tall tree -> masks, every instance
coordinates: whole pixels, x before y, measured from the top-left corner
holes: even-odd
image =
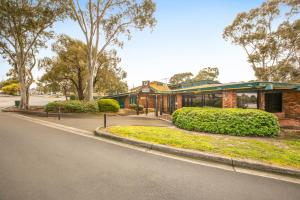
[[[258,80],[265,81],[289,81],[294,79],[300,69],[300,50],[299,46],[300,42],[299,18],[300,4],[300,0],[267,0],[258,8],[252,9],[248,12],[239,13],[234,20],[231,25],[227,26],[224,31],[223,36],[226,40],[230,40],[233,44],[240,45],[246,53],[248,57],[248,62],[251,63],[253,69]]]
[[[62,87],[71,83],[72,86],[75,90],[78,96],[79,100],[83,100],[85,91],[87,78],[86,59],[86,45],[82,42],[78,40],[75,40],[65,35],[61,35],[56,42],[52,45],[52,49],[56,54],[56,56],[52,58],[43,58],[42,66],[46,73],[42,77],[40,81],[46,83],[50,87],[62,89],[67,87]],[[66,93],[66,91],[63,92]]]
[[[81,7],[79,0],[70,0],[71,16],[75,21],[77,21],[85,37],[87,48],[87,64],[89,77],[88,82],[88,100],[93,100],[93,81],[95,74],[95,66],[98,59],[106,50],[108,46],[112,45],[123,46],[123,42],[120,36],[125,35],[129,40],[131,37],[131,30],[134,28],[141,30],[148,26],[153,27],[156,21],[153,16],[155,9],[155,4],[150,0],[144,0],[140,1],[134,0],[88,0],[86,8]]]
[[[198,74],[192,79],[196,81],[205,80],[210,80],[215,81],[217,80],[219,75],[219,71],[218,68],[210,67],[205,68],[201,69],[198,73]]]
[[[174,84],[178,84],[191,80],[191,79],[193,76],[194,75],[190,72],[186,72],[182,73],[179,73],[175,74],[170,78],[169,83]]]
[[[56,56],[52,58],[45,58],[41,65],[45,71],[45,73],[40,80],[41,84],[55,91],[60,90],[66,95],[69,91],[72,91],[78,95],[79,100],[83,100],[87,99],[87,91],[88,73],[86,55],[87,45],[80,41],[71,38],[65,35],[61,35],[57,41],[53,44],[52,49],[56,54]],[[97,92],[106,94],[109,91],[116,91],[123,81],[117,77],[120,77],[119,70],[123,70],[117,67],[120,60],[116,55],[114,51],[111,52],[105,53],[99,57],[96,63],[97,71],[93,87],[95,87]]]
[[[63,19],[65,11],[66,11],[63,0],[21,0],[23,1],[15,0],[0,0],[0,53],[13,67],[18,77],[20,85],[20,93],[21,97],[20,108],[24,110],[28,108],[29,95],[28,90],[32,82],[32,76],[31,71],[35,64],[35,56],[38,52],[39,48],[45,47],[48,40],[53,37],[53,32],[49,30],[57,20]]]

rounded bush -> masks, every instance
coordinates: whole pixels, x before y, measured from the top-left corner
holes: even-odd
[[[91,113],[96,112],[98,111],[96,102],[90,102],[74,100],[70,100],[68,101],[57,101],[48,103],[45,107],[45,111],[48,112],[58,112],[60,106],[60,108],[61,112],[70,113]]]
[[[117,101],[113,99],[100,99],[98,102],[98,107],[100,112],[118,112],[120,108],[120,106],[118,102],[119,101]]]
[[[214,133],[225,134],[239,136],[277,136],[280,130],[278,119],[274,114],[266,112],[261,110],[253,109],[225,108],[203,108],[189,107],[187,108],[182,108],[175,111],[172,115],[172,120],[175,125],[180,128],[193,131],[205,132]]]
[[[8,85],[7,85],[1,88],[4,94],[13,95],[17,95],[19,93],[20,87],[18,83],[13,83]]]

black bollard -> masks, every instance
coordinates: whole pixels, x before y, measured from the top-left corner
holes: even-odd
[[[104,114],[104,128],[106,128],[107,119],[106,118],[106,114]]]

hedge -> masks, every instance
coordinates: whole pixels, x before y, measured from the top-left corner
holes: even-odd
[[[92,102],[75,100],[71,100],[67,101],[57,101],[48,103],[45,107],[45,111],[48,112],[58,112],[59,106],[61,110],[61,112],[70,113],[93,113],[98,111],[97,103],[96,102]]]
[[[180,128],[193,131],[205,132],[214,133],[225,134],[239,136],[277,136],[280,130],[278,119],[274,114],[266,112],[261,110],[253,109],[227,108],[202,108],[190,107],[188,108],[182,108],[175,111],[172,116],[172,120],[175,125]]]
[[[119,102],[113,99],[100,99],[98,102],[98,107],[100,112],[118,112],[120,108]]]

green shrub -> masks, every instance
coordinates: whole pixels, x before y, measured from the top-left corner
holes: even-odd
[[[119,101],[117,101],[113,99],[100,99],[98,102],[98,107],[100,112],[118,112],[120,108],[120,106],[118,102]]]
[[[226,134],[230,135],[243,136],[274,136],[278,135],[280,129],[278,119],[274,114],[266,112],[261,110],[253,109],[225,108],[200,108],[190,107],[176,110],[172,116],[172,120],[175,125],[180,128],[188,130],[203,132]]]
[[[137,110],[137,105],[135,104],[131,104],[129,105],[130,109]],[[139,105],[139,108],[138,106],[139,111],[143,111],[144,107],[143,105]]]
[[[2,90],[4,94],[13,95],[17,95],[19,93],[20,87],[18,83],[13,83],[8,85],[7,85],[1,88],[1,90]]]
[[[97,105],[96,102],[90,102],[74,100],[69,100],[71,101],[57,101],[48,103],[45,107],[45,111],[48,112],[58,112],[60,106],[61,112],[70,113],[93,113],[98,111]]]
[[[70,96],[70,100],[77,100],[79,98],[75,97],[77,96],[73,94],[71,95]]]

